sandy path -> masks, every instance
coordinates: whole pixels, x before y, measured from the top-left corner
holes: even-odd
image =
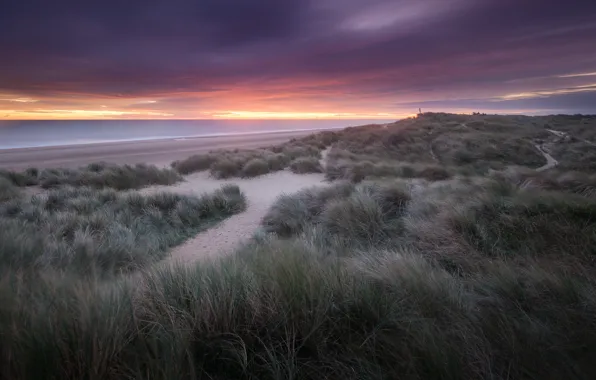
[[[216,226],[197,235],[171,251],[171,263],[189,263],[201,259],[215,258],[232,252],[241,243],[252,237],[259,227],[260,221],[274,202],[280,195],[294,193],[309,187],[325,184],[323,174],[308,174],[298,175],[286,170],[251,179],[243,179],[235,178],[224,180],[218,180],[210,177],[207,171],[186,176],[186,181],[175,186],[156,186],[141,190],[146,193],[161,191],[171,191],[186,194],[199,194],[216,190],[225,184],[237,184],[247,198],[248,206],[246,211],[226,219]],[[328,149],[322,153],[324,159],[327,155]],[[323,158],[321,164],[325,163]]]
[[[544,171],[552,168],[558,166],[558,161],[555,159],[548,153],[547,148],[548,145],[559,143],[562,139],[566,139],[573,138],[580,141],[593,146],[596,146],[596,144],[584,139],[574,137],[565,132],[549,129],[545,129],[549,132],[559,138],[550,144],[535,145],[535,146],[545,158],[548,162],[543,166],[535,170],[538,171]]]
[[[577,140],[581,141],[589,145],[594,146],[596,147],[596,143],[594,143],[588,140],[569,135],[568,133],[560,131],[549,129],[547,129],[547,131],[557,136],[557,137],[564,138],[568,137],[573,138]]]
[[[535,145],[535,146],[540,153],[544,156],[547,161],[547,163],[541,167],[535,170],[539,172],[547,170],[557,166],[558,165],[558,161],[552,157],[549,153],[546,152],[543,146],[539,145]]]
[[[566,132],[558,131],[550,129],[547,129],[547,131],[553,134],[558,137],[566,137],[567,135],[567,133]]]

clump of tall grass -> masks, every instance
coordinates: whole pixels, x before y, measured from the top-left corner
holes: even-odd
[[[247,178],[254,177],[266,174],[270,172],[270,168],[267,160],[260,158],[255,158],[250,160],[243,166],[241,176]]]
[[[289,166],[293,160],[312,160],[320,158],[321,152],[334,138],[335,134],[323,133],[309,136],[299,139],[294,139],[287,143],[267,148],[255,149],[217,150],[205,154],[195,155],[183,160],[173,162],[171,166],[180,173],[185,174],[209,170],[212,176],[218,178],[241,177],[252,177],[266,174],[270,172],[283,170]]]
[[[314,228],[321,246],[329,246],[334,244],[349,245],[353,247],[378,247],[385,246],[401,236],[402,228],[401,217],[406,208],[409,197],[408,191],[399,185],[385,184],[364,184],[357,186],[343,183],[325,188],[314,188],[303,191],[295,195],[284,195],[273,205],[262,221],[265,231],[275,233],[281,236],[295,236],[305,231],[309,232]]]
[[[315,187],[303,190],[295,194],[289,195],[283,195],[279,197],[262,220],[262,225],[267,232],[275,233],[281,236],[293,236],[299,234],[307,225],[315,222],[323,211],[327,203],[333,199],[341,199],[349,196],[354,190],[354,185],[347,183],[338,183],[331,186],[325,187]]]
[[[486,255],[501,257],[513,257],[527,255],[549,257],[564,260],[567,255],[593,260],[594,249],[596,245],[596,201],[574,195],[536,190],[517,190],[512,195],[486,194],[476,198],[463,210],[455,215],[454,220],[455,226],[471,245]]]
[[[596,246],[596,207],[595,199],[559,191],[550,191],[512,182],[501,178],[459,178],[441,182],[416,185],[411,193],[412,197],[403,218],[405,229],[404,242],[439,260],[443,265],[463,274],[475,267],[483,267],[490,262],[532,262],[551,263],[558,267],[593,268],[592,253]]]
[[[127,165],[122,166],[104,163],[94,163],[86,167],[73,170],[69,169],[47,169],[40,172],[39,179],[40,186],[44,188],[51,188],[64,185],[77,186],[84,186],[101,189],[102,188],[111,188],[119,190],[132,189],[137,189],[151,185],[170,185],[178,182],[182,180],[181,175],[170,169],[160,169],[153,165],[138,164],[133,166]]]
[[[312,156],[310,157],[299,157],[295,159],[290,162],[289,166],[292,172],[299,174],[312,173],[321,173],[323,170],[319,161],[317,157]]]
[[[193,172],[204,171],[210,169],[211,165],[217,160],[217,156],[214,154],[197,154],[199,155],[194,155],[186,159],[172,162],[171,167],[175,169],[182,174],[189,174]]]
[[[33,186],[38,184],[38,177],[39,173],[38,169],[33,168],[29,168],[22,172],[0,169],[0,180],[2,178],[11,183],[15,186],[20,187]]]
[[[554,191],[566,192],[581,195],[587,197],[596,197],[596,174],[585,172],[568,171],[557,169],[553,169],[539,172],[529,169],[521,167],[510,167],[503,171],[492,172],[489,176],[497,179],[510,182],[520,187],[527,188],[533,188]]]
[[[559,141],[550,145],[550,153],[555,159],[559,161],[558,168],[562,170],[571,171],[592,172],[596,171],[596,146],[592,143],[582,141],[573,140],[569,141]]]
[[[265,161],[266,160],[269,167],[272,172],[277,171],[284,170],[287,166],[289,162],[289,157],[281,153],[274,153],[264,156]]]
[[[95,271],[99,273],[115,273],[144,267],[164,257],[168,249],[225,217],[242,211],[246,205],[245,197],[236,186],[227,186],[213,193],[196,197],[164,192],[146,196],[136,193],[119,193],[112,190],[97,190],[89,188],[63,188],[49,191],[45,194],[8,201],[0,204],[0,270],[41,270],[49,268],[72,271],[81,274]]]
[[[433,140],[433,150],[442,163],[452,166],[465,166],[488,167],[498,169],[508,165],[520,165],[537,168],[545,164],[545,159],[535,147],[531,138],[525,135],[523,129],[516,134],[513,130],[500,131],[496,129],[491,130],[489,124],[478,130],[470,128],[464,132],[456,134],[452,133],[445,133]],[[538,136],[542,136],[543,130],[536,128]]]
[[[62,186],[91,187],[99,189],[106,188],[111,188],[119,190],[137,189],[151,185],[171,185],[183,179],[176,171],[169,169],[160,169],[153,165],[138,164],[133,166],[129,165],[116,165],[103,162],[99,162],[75,169],[48,169],[40,170],[32,168],[23,172],[5,171],[0,171],[0,178],[4,178],[10,181],[16,186],[22,187],[38,185],[46,189]]]
[[[10,200],[19,196],[20,192],[18,188],[10,181],[6,178],[0,177],[0,202],[2,202]]]
[[[367,179],[392,178],[421,178],[438,181],[450,178],[456,171],[451,168],[435,164],[414,163],[388,160],[377,158],[373,156],[361,156],[350,154],[349,152],[337,150],[332,150],[328,157],[325,171],[326,179],[331,180],[344,179],[357,183]]]
[[[242,167],[242,166],[239,162],[235,162],[227,158],[223,158],[215,161],[210,167],[210,171],[212,176],[219,179],[223,179],[233,177],[238,175]]]
[[[365,255],[344,258],[324,252],[295,240],[266,239],[247,245],[236,254],[217,263],[152,270],[132,281],[97,283],[52,275],[41,276],[34,287],[12,274],[1,279],[0,335],[0,377],[15,379],[60,378],[118,379],[150,377],[156,379],[188,378],[291,379],[343,378],[347,379],[424,378],[476,379],[499,378],[592,378],[596,373],[596,366],[591,358],[596,354],[596,287],[593,278],[534,267],[524,268],[496,264],[468,277],[451,274],[417,252],[368,250]]]

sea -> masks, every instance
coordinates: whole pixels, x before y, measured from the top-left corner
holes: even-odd
[[[379,124],[391,122],[393,120],[366,120],[326,119],[324,120],[89,120],[79,121],[75,120],[61,121],[57,120],[47,121],[0,121],[0,149],[86,144],[129,141],[199,137],[228,136],[236,135],[278,133],[283,132],[337,129],[353,126],[368,124]]]

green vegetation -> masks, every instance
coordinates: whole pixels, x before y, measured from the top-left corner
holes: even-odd
[[[292,139],[287,143],[267,148],[248,150],[244,149],[226,150],[217,150],[204,154],[195,155],[183,160],[173,162],[171,166],[181,174],[186,174],[209,170],[211,175],[217,178],[242,177],[254,177],[277,171],[283,170],[290,166],[293,171],[304,173],[309,172],[320,172],[321,170],[318,165],[318,160],[321,156],[321,151],[338,139],[336,132],[323,132],[298,139]],[[312,164],[316,159],[317,165]]]
[[[299,157],[295,159],[290,162],[289,166],[292,172],[299,174],[312,173],[321,173],[323,170],[319,161],[321,161],[316,157],[314,157]]]
[[[168,249],[222,219],[243,210],[247,202],[237,186],[227,186],[216,192],[198,197],[184,196],[166,192],[144,196],[137,193],[119,193],[113,190],[96,190],[88,188],[73,188],[65,187],[25,198],[10,200],[0,204],[0,273],[19,271],[62,270],[84,275],[125,272],[144,267],[164,257]]]
[[[596,129],[593,127],[596,122],[596,115],[580,115],[555,115],[532,118],[537,120],[537,122],[543,124],[545,128],[558,131],[564,132],[570,135],[572,140],[586,140],[593,143],[596,143]]]
[[[17,197],[21,194],[19,190],[12,182],[5,178],[1,177],[0,178],[0,202],[6,201]]]
[[[253,158],[244,165],[242,169],[242,177],[254,177],[269,173],[270,169],[268,161],[262,158]]]
[[[331,256],[305,240],[266,238],[245,247],[235,256],[215,264],[153,270],[137,279],[98,284],[69,279],[41,278],[35,288],[25,288],[16,276],[5,278],[0,289],[3,295],[2,323],[3,375],[9,378],[36,378],[52,375],[58,378],[118,379],[123,378],[209,378],[310,379],[327,378],[370,379],[403,378],[590,378],[594,373],[594,355],[596,303],[594,281],[534,265],[527,268],[495,263],[463,277],[436,264],[431,258],[409,250],[357,252],[353,250]]]
[[[180,173],[207,170],[217,177],[249,176],[286,168],[317,162],[321,150],[332,145],[324,172],[335,183],[280,197],[262,220],[261,230],[234,254],[218,260],[184,267],[150,266],[169,246],[214,217],[239,211],[246,203],[236,186],[199,199],[160,194],[148,198],[106,190],[56,189],[46,195],[29,197],[13,192],[15,180],[0,181],[0,194],[9,194],[0,205],[0,252],[7,250],[4,235],[13,237],[12,250],[0,256],[4,275],[0,281],[0,378],[121,379],[322,379],[590,379],[596,377],[596,260],[596,179],[591,156],[565,154],[558,146],[588,138],[587,127],[573,137],[563,138],[545,130],[548,126],[562,131],[565,117],[543,117],[427,114],[385,126],[364,126],[330,134],[319,134],[269,149],[217,152],[172,164]],[[535,145],[544,147],[560,162],[556,168],[537,172],[546,161]],[[144,268],[131,275],[101,277],[87,267],[111,273]],[[570,122],[582,127],[596,118],[569,117]],[[91,260],[87,247],[102,247],[100,260]],[[581,160],[580,171],[565,170]],[[565,130],[571,137],[575,126]]]
[[[183,180],[177,172],[170,169],[160,169],[152,165],[137,164],[133,166],[127,165],[122,166],[101,162],[87,165],[78,169],[48,169],[40,170],[33,168],[20,172],[0,170],[0,177],[8,180],[16,186],[22,187],[29,186],[39,186],[45,189],[68,185],[78,187],[84,186],[98,189],[109,188],[120,190],[137,189],[151,185],[170,185]]]
[[[468,175],[484,175],[490,170],[500,170],[512,165],[521,165],[533,168],[541,167],[546,161],[534,145],[537,140],[549,138],[551,134],[542,127],[531,123],[526,117],[521,118],[500,116],[472,116],[437,114],[425,114],[416,118],[408,119],[384,126],[367,126],[348,128],[339,134],[338,139],[328,157],[326,173],[328,179],[345,179],[358,182],[364,179],[393,177],[410,178],[423,178],[431,180],[443,180],[457,174]]]
[[[596,197],[596,173],[591,173],[559,170],[559,168],[553,169],[547,171],[539,172],[526,168],[520,167],[511,167],[506,170],[492,173],[490,177],[499,178],[517,185],[521,186],[547,190],[567,192],[581,195],[587,197]]]

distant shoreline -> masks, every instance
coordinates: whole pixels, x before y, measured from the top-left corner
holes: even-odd
[[[58,167],[75,168],[95,162],[103,161],[118,164],[136,164],[141,163],[165,166],[176,160],[184,159],[194,154],[204,153],[218,149],[252,149],[271,146],[288,141],[292,138],[299,137],[325,130],[344,129],[342,128],[333,128],[329,129],[313,129],[294,131],[286,131],[255,133],[234,134],[215,136],[211,135],[205,136],[126,141],[105,142],[88,144],[55,145],[47,146],[4,149],[0,149],[0,169],[23,170],[30,167],[43,168],[54,168]]]
[[[314,133],[329,130],[338,130],[345,129],[346,125],[341,127],[308,128],[288,130],[274,130],[247,132],[212,133],[208,134],[189,135],[167,136],[144,137],[125,139],[111,139],[90,141],[72,142],[66,144],[52,143],[40,145],[27,145],[11,147],[2,147],[0,144],[0,152],[19,149],[34,149],[41,148],[64,147],[91,145],[108,144],[127,143],[153,141],[184,140],[214,138],[225,137],[263,135],[278,134]]]

